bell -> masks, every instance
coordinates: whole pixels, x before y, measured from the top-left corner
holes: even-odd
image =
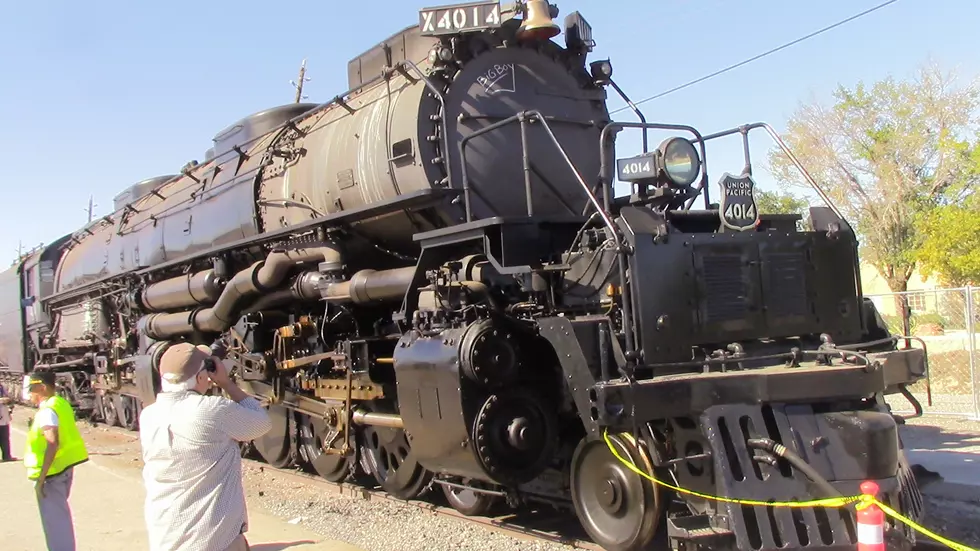
[[[560,27],[554,23],[550,14],[550,7],[547,0],[528,0],[526,3],[526,12],[517,34],[518,38],[523,39],[546,40],[560,34]]]

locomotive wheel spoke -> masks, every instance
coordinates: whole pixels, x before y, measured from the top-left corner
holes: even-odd
[[[261,457],[270,465],[277,468],[283,468],[289,466],[293,461],[288,434],[289,426],[288,412],[284,407],[273,405],[268,408],[268,412],[272,425],[271,429],[265,434],[252,442],[254,448]]]
[[[296,414],[300,419],[299,440],[305,462],[320,476],[331,482],[339,483],[347,479],[356,463],[356,453],[352,452],[345,455],[324,452],[324,438],[329,431],[329,427],[324,420],[300,414]],[[343,439],[339,438],[333,444],[333,448],[339,451],[343,445]]]
[[[572,498],[577,515],[583,527],[596,543],[610,551],[636,551],[644,548],[654,537],[660,518],[661,510],[657,492],[652,483],[634,472],[616,458],[609,450],[605,441],[601,440],[583,440],[576,450],[572,460],[571,483]],[[641,469],[650,472],[650,463],[642,452],[628,439],[618,436],[609,436],[618,454]]]
[[[361,458],[360,462],[365,471],[371,474],[380,486],[389,494],[404,500],[413,499],[421,495],[428,488],[433,475],[419,464],[411,448],[410,440],[404,430],[384,427],[366,426],[362,430]]]

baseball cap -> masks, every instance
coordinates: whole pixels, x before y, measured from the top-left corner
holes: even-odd
[[[43,370],[37,370],[32,373],[29,380],[29,385],[33,386],[34,385],[43,384],[53,388],[55,387],[55,374],[53,371]]]
[[[160,370],[161,378],[168,383],[175,384],[182,382],[198,374],[204,367],[204,362],[212,355],[209,347],[202,345],[195,346],[189,343],[179,343],[168,348],[160,360]]]

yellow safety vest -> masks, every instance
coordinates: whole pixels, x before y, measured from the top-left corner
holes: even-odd
[[[38,411],[48,408],[53,409],[59,420],[58,428],[59,444],[55,457],[46,476],[50,477],[88,460],[88,454],[75,422],[74,412],[70,404],[63,398],[59,396],[53,396],[41,403]],[[36,415],[27,436],[24,457],[24,462],[28,472],[28,478],[34,480],[40,476],[48,443],[40,426],[39,427]]]

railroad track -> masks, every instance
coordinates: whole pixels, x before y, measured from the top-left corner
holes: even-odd
[[[353,499],[387,501],[415,507],[435,515],[451,518],[529,542],[537,541],[554,543],[566,546],[570,549],[579,549],[587,551],[605,551],[599,545],[573,534],[584,534],[573,515],[545,510],[522,510],[499,516],[466,516],[449,506],[438,503],[441,493],[433,491],[427,492],[424,497],[413,500],[405,500],[394,497],[381,490],[352,483],[333,483],[305,470],[300,466],[278,468],[243,453],[242,464],[267,470],[302,483]],[[911,551],[939,551],[948,550],[948,546],[932,541],[925,541],[926,536],[921,536]],[[133,437],[138,433],[118,426],[108,426],[103,423],[88,421],[89,426],[105,428],[117,434]],[[117,453],[102,453],[95,451],[90,455],[120,455]],[[648,551],[668,551],[664,548],[650,547]]]
[[[333,483],[305,470],[301,466],[275,467],[252,455],[258,455],[252,452],[242,456],[243,467],[255,467],[293,480],[305,486],[325,490],[324,494],[338,494],[353,499],[385,501],[416,507],[432,514],[472,524],[525,541],[550,542],[585,551],[604,551],[600,546],[584,538],[584,532],[572,513],[552,512],[546,508],[529,510],[525,507],[519,511],[495,516],[466,516],[449,506],[438,503],[442,495],[434,481],[432,489],[422,497],[412,500],[404,500],[390,495],[382,490],[353,483]],[[109,426],[104,423],[87,420],[87,424],[92,427],[105,428],[114,433],[130,437],[138,433],[118,426]],[[94,451],[90,455],[115,455],[119,454]],[[573,535],[582,533],[582,537]]]
[[[556,512],[551,514],[546,510],[534,510],[495,516],[466,516],[447,505],[442,505],[437,502],[441,493],[430,491],[422,498],[411,500],[405,500],[394,497],[381,490],[350,483],[334,483],[296,467],[276,468],[263,461],[244,456],[243,463],[292,478],[305,484],[319,488],[330,489],[333,493],[366,500],[384,500],[415,507],[433,514],[477,525],[513,537],[529,541],[544,541],[564,545],[572,549],[579,549],[589,551],[604,551],[601,547],[590,541],[566,534],[582,531],[574,517]],[[552,524],[550,530],[544,527]],[[437,485],[433,482],[433,490]],[[118,427],[112,428],[122,430]]]

